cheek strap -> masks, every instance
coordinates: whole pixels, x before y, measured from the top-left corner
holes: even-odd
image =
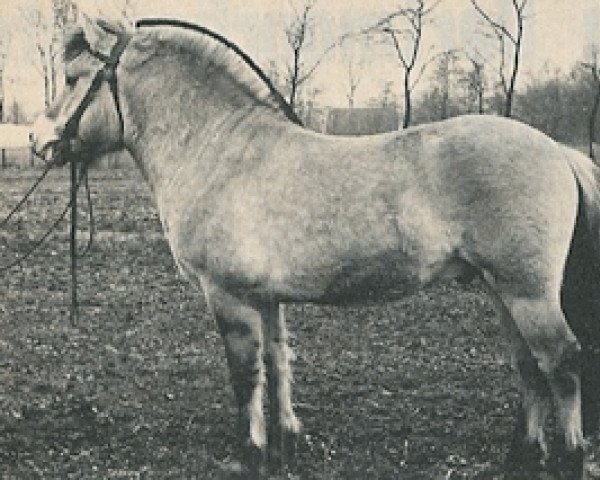
[[[124,33],[118,35],[116,43],[108,57],[100,52],[92,50],[89,52],[104,64],[95,74],[81,101],[71,115],[64,128],[64,139],[68,141],[76,137],[77,131],[82,115],[90,104],[94,95],[100,88],[103,81],[108,83],[114,102],[119,124],[119,143],[122,147],[124,143],[124,119],[118,94],[118,84],[116,70],[119,64],[120,58],[131,38],[131,35]]]

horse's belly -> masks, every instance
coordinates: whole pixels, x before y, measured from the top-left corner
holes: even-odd
[[[395,252],[389,252],[379,256],[368,258],[358,258],[327,268],[292,276],[282,286],[282,291],[286,290],[286,284],[293,296],[302,295],[302,291],[310,293],[312,301],[323,303],[348,303],[374,300],[391,295],[400,296],[409,293],[419,286],[421,282],[413,261],[406,256]]]
[[[426,259],[400,250],[390,250],[367,256],[358,255],[341,258],[322,258],[318,261],[292,262],[277,262],[275,257],[271,266],[280,265],[261,275],[246,277],[245,285],[237,284],[240,288],[257,296],[277,297],[280,301],[305,301],[332,304],[359,303],[398,298],[411,293],[419,288],[440,278],[473,277],[468,265],[452,255],[440,255]]]
[[[312,301],[319,303],[362,303],[371,301],[394,300],[413,293],[424,286],[436,281],[443,281],[451,279],[456,279],[462,282],[471,280],[476,274],[473,268],[458,258],[450,258],[428,265],[416,265],[411,262],[387,257],[383,257],[366,267],[348,268],[328,278],[322,290],[316,294]]]

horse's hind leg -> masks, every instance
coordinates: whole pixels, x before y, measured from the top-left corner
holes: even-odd
[[[597,299],[597,290],[600,279],[600,269],[597,264],[596,250],[591,248],[584,242],[585,238],[577,235],[578,225],[567,261],[561,294],[562,307],[571,328],[582,345],[583,352],[581,385],[582,393],[582,403],[583,429],[586,436],[594,435],[598,432],[600,416],[600,376],[597,371],[600,366],[600,312],[600,304]]]
[[[518,415],[512,444],[507,459],[507,465],[515,472],[535,472],[540,470],[547,455],[547,449],[544,430],[547,417],[551,407],[551,393],[546,379],[528,350],[520,346],[515,359],[515,367],[519,380],[521,391],[521,410]]]
[[[266,444],[266,435],[263,408],[263,395],[265,380],[263,357],[263,341],[261,316],[260,312],[214,285],[204,281],[203,285],[209,306],[214,313],[220,333],[223,339],[235,398],[238,408],[238,431],[244,479],[259,479],[263,473]]]
[[[540,370],[536,361],[532,356],[528,346],[514,323],[513,319],[501,300],[490,291],[503,326],[511,344],[511,360],[521,392],[521,404],[517,415],[516,424],[511,445],[506,458],[506,465],[508,469],[507,478],[525,478],[533,475],[541,469],[547,454],[547,446],[545,440],[545,423],[551,407],[551,392],[546,378]]]
[[[288,345],[288,336],[285,318],[284,305],[272,302],[263,307],[263,321],[265,334],[268,395],[269,399],[268,448],[270,466],[276,471],[283,470],[288,465],[293,467],[300,428],[300,423],[293,410],[291,386],[292,382],[292,372],[290,364],[292,353]]]
[[[574,335],[569,327],[561,310],[558,294],[554,296],[547,295],[539,298],[517,297],[505,297],[504,301],[535,362],[525,367],[522,372],[530,371],[523,378],[532,390],[536,390],[536,384],[542,376],[546,379],[554,400],[556,416],[558,442],[555,463],[561,474],[573,479],[581,478],[583,474],[583,440],[580,401],[580,363],[581,348]]]

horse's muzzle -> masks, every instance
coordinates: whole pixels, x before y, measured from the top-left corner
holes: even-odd
[[[63,142],[61,139],[63,133],[64,127],[59,126],[56,121],[50,119],[44,115],[40,115],[35,121],[29,136],[31,150],[34,154],[48,163],[54,160],[59,150],[63,150],[58,145]]]
[[[31,150],[35,156],[41,158],[44,162],[52,164],[58,168],[66,164],[72,156],[72,154],[82,150],[82,144],[80,140],[76,139],[60,138],[55,134],[45,139],[38,138],[35,133],[31,133],[29,136]]]

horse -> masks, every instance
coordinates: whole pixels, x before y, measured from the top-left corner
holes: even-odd
[[[596,328],[595,284],[600,266],[600,173],[590,160],[521,122],[492,116],[465,116],[395,132],[362,137],[335,137],[313,132],[298,125],[273,88],[221,38],[177,22],[150,22],[131,31],[92,20],[68,35],[64,51],[66,88],[33,126],[33,150],[58,164],[66,151],[73,160],[127,149],[149,184],[175,263],[186,278],[203,293],[222,337],[238,412],[239,458],[245,478],[261,478],[269,466],[277,471],[292,463],[302,426],[292,404],[292,376],[284,305],[292,301],[340,305],[395,298],[440,279],[479,277],[497,310],[508,339],[522,399],[522,414],[508,455],[527,477],[553,464],[567,478],[581,478],[584,473],[584,433],[581,403],[581,366]],[[557,444],[549,450],[543,429],[550,412],[555,411]],[[263,410],[265,388],[268,399],[267,416]]]

